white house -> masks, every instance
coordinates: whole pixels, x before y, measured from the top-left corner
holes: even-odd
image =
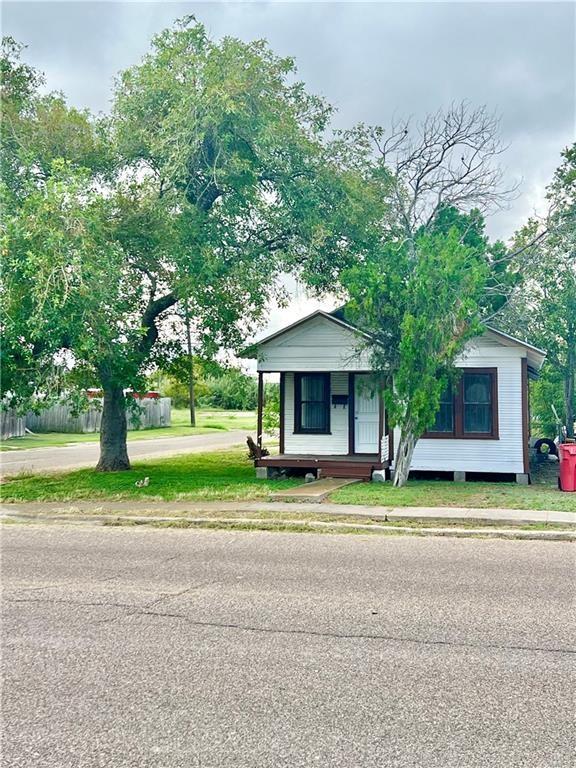
[[[266,456],[256,460],[257,476],[267,477],[280,468],[302,469],[326,476],[382,479],[394,471],[394,447],[399,438],[397,431],[389,428],[383,403],[375,384],[364,332],[341,318],[340,313],[316,312],[260,341],[252,349],[256,357],[259,380],[258,443],[262,445],[263,378],[266,373],[280,374],[280,446],[278,455]],[[529,482],[529,425],[528,376],[536,376],[545,358],[544,351],[490,327],[484,334],[469,343],[456,364],[463,372],[455,392],[445,392],[434,427],[418,440],[410,470],[451,473],[456,480],[463,480],[472,473],[511,475],[519,482]]]

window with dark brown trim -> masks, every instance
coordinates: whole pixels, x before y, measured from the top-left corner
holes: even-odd
[[[330,434],[330,373],[307,373],[305,374],[295,374],[295,433],[316,434]]]
[[[424,438],[451,439],[499,439],[498,416],[498,381],[496,368],[465,368],[457,384],[443,392],[441,396],[440,405],[435,424],[423,436]]]

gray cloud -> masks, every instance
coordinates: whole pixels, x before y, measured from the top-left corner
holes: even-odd
[[[560,149],[575,139],[575,6],[571,3],[536,2],[438,3],[202,3],[22,2],[3,4],[3,31],[28,45],[27,59],[46,73],[49,87],[63,90],[72,104],[97,110],[108,110],[114,76],[122,69],[136,62],[148,48],[151,36],[185,13],[194,13],[216,38],[226,34],[248,39],[265,37],[279,54],[296,56],[299,74],[311,90],[325,95],[338,109],[336,124],[344,127],[359,121],[387,124],[393,115],[418,117],[461,99],[488,106],[502,115],[502,136],[511,145],[503,160],[510,180],[523,179],[522,193],[509,210],[493,216],[488,225],[493,236],[508,237],[542,200],[543,190],[559,160]]]

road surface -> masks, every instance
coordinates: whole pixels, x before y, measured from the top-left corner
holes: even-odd
[[[574,582],[576,553],[572,545],[560,543],[208,531],[13,525],[3,529],[4,757],[10,768],[218,768],[262,768],[323,766],[330,768],[573,768],[576,743],[574,723],[575,661]]]
[[[99,442],[94,442],[47,448],[42,448],[0,453],[0,474],[4,477],[12,476],[27,472],[44,472],[63,471],[76,468],[95,466],[99,457]],[[195,453],[227,448],[245,442],[248,431],[231,431],[189,436],[128,441],[128,452],[131,460],[144,458],[163,457],[186,453]]]

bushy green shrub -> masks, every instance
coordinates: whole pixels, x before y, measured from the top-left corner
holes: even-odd
[[[189,391],[187,385],[171,377],[166,377],[166,382],[162,388],[161,393],[165,396],[171,398],[171,404],[174,409],[185,409],[189,407]]]
[[[204,394],[199,398],[199,404],[204,407],[220,408],[228,410],[254,410],[257,406],[257,383],[255,378],[244,373],[238,369],[229,368],[219,375],[206,377],[203,382],[205,390]]]
[[[545,363],[537,380],[530,383],[530,402],[531,430],[534,437],[546,437],[554,440],[558,433],[558,426],[552,408],[552,404],[561,418],[565,410],[562,388],[563,384],[561,376],[549,363]],[[576,409],[576,402],[573,407]]]
[[[279,430],[280,422],[280,391],[279,384],[270,382],[265,384],[265,405],[263,413],[263,428],[265,433],[273,434]]]

